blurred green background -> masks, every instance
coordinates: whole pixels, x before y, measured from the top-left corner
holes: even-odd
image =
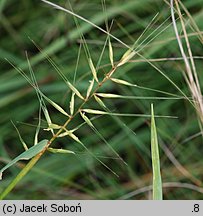
[[[15,157],[23,151],[18,135],[10,120],[15,123],[26,143],[33,145],[36,126],[38,122],[39,103],[35,92],[26,80],[7,62],[5,58],[22,69],[29,75],[28,65],[26,60],[25,51],[27,52],[40,88],[44,94],[68,111],[71,92],[52,66],[29,39],[30,37],[54,61],[69,80],[73,82],[81,42],[80,33],[84,34],[92,59],[96,65],[103,50],[103,55],[98,73],[100,80],[110,69],[110,64],[108,48],[104,46],[107,36],[84,21],[78,20],[80,27],[76,27],[73,17],[38,0],[0,0],[0,161],[1,167],[11,159]],[[82,148],[79,144],[68,138],[57,139],[54,143],[55,147],[75,151],[76,155],[70,155],[46,153],[37,164],[9,195],[6,199],[151,199],[152,173],[150,151],[150,118],[136,117],[120,117],[102,116],[94,120],[95,126],[108,142],[126,162],[128,166],[124,165],[104,142],[86,125],[82,126],[76,133],[85,145],[117,174],[119,178],[105,168]],[[157,118],[156,121],[159,139],[162,175],[164,186],[164,199],[203,199],[203,191],[201,187],[203,179],[203,147],[198,118],[194,109],[187,100],[159,100],[154,97],[167,96],[150,90],[117,85],[109,81],[102,88],[102,92],[153,98],[149,99],[126,100],[122,99],[105,99],[104,101],[111,111],[122,113],[150,114],[150,103],[154,104],[155,114],[177,116],[179,119]],[[105,0],[106,11],[103,10],[102,4],[100,0],[90,1],[71,0],[70,4],[75,12],[103,28],[106,29],[105,21],[108,19],[109,26],[113,22],[111,29],[112,34],[130,46],[137,40],[157,13],[156,23],[150,27],[137,43],[141,54],[148,59],[154,59],[153,65],[157,67],[179,87],[190,98],[190,92],[183,76],[184,65],[183,61],[169,59],[181,57],[170,18],[170,6],[162,0],[121,0]],[[114,77],[122,79],[146,88],[151,88],[183,96],[162,74],[140,57],[135,55],[136,62],[128,63],[117,70]],[[85,95],[91,77],[91,73],[85,53],[82,47],[77,70],[75,86]],[[182,1],[191,14],[199,29],[203,29],[203,0],[186,0]],[[202,45],[197,36],[196,32],[191,30],[187,16],[185,16],[192,51],[194,56],[202,56]],[[4,173],[3,179],[0,184],[0,193],[17,174],[25,162],[21,162]],[[118,61],[127,49],[115,40],[111,39],[114,52],[114,61]],[[62,124],[67,120],[53,108],[47,104],[53,123]],[[196,59],[195,63],[202,87],[202,59]],[[50,139],[50,133],[41,129],[40,134],[40,139]],[[78,117],[71,123],[71,129],[82,123],[82,119]],[[99,108],[94,101],[90,100],[85,108]],[[68,2],[64,0],[54,2],[70,9]],[[42,121],[42,126],[46,128],[46,122]],[[157,61],[161,58],[168,58],[162,61]]]

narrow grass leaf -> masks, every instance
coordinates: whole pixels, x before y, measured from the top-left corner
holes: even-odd
[[[47,150],[52,153],[56,153],[69,154],[76,154],[74,152],[69,150],[63,149],[49,148]]]
[[[70,88],[77,96],[83,100],[84,100],[84,98],[78,90],[69,82],[67,82],[67,83]]]
[[[95,80],[95,81],[99,83],[98,76],[97,78],[97,73],[91,58],[88,59],[88,60],[91,71]]]
[[[26,151],[25,151],[17,157],[10,162],[0,170],[0,179],[2,179],[2,173],[7,169],[13,165],[20,160],[28,160],[32,158],[42,151],[44,149],[48,142],[48,140],[43,140],[38,143],[38,144],[33,146]]]
[[[162,182],[160,168],[160,167],[159,148],[158,143],[156,127],[155,122],[154,115],[153,104],[151,104],[151,155],[152,159],[153,177],[153,200],[162,200]]]

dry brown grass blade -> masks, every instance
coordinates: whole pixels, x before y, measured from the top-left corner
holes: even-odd
[[[195,31],[197,32],[200,42],[203,44],[203,37],[202,33],[197,25],[195,21],[188,10],[180,0],[178,0],[179,5],[180,4],[183,9],[185,13],[188,17]]]
[[[186,73],[185,71],[186,82],[187,82],[193,98],[195,102],[194,103],[197,113],[201,121],[202,124],[203,122],[203,106],[202,95],[196,70],[192,54],[190,43],[188,38],[187,33],[180,9],[179,5],[177,0],[170,0],[171,12],[172,20],[175,33],[176,37],[183,59],[184,59],[185,67]],[[184,38],[187,46],[187,53],[188,51],[190,62],[188,59],[186,54],[181,40],[179,35],[175,17],[174,6],[174,2],[175,2],[178,15],[180,19],[182,29],[184,34]]]

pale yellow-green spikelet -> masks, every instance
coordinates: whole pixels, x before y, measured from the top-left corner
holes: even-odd
[[[112,45],[109,37],[109,56],[112,67],[114,68],[114,64],[113,55],[113,50]]]
[[[134,86],[134,87],[138,85],[134,84],[133,84],[121,79],[114,78],[110,78],[111,80],[112,81],[119,84],[130,86]]]
[[[119,67],[124,64],[128,62],[136,53],[136,52],[129,49],[123,56],[117,65],[117,67]]]
[[[94,97],[97,102],[101,107],[106,108],[108,108],[106,106],[100,98],[95,95],[97,94],[94,94]]]
[[[97,82],[99,83],[96,70],[93,63],[91,58],[87,59],[89,60],[89,65],[94,78],[96,81]]]
[[[52,122],[48,111],[46,107],[43,107],[43,111],[47,122],[48,126],[52,124]],[[54,133],[53,129],[50,128],[51,133],[54,135]]]
[[[90,83],[90,84],[87,90],[86,98],[89,98],[90,95],[93,87],[94,85],[94,79],[93,79],[89,81]]]
[[[90,109],[83,109],[81,110],[87,113],[100,115],[104,114],[108,114],[106,112],[98,110]]]
[[[75,97],[74,98],[75,94],[76,93],[72,92],[70,104],[70,111],[71,117],[73,115],[74,111],[74,103],[75,99],[74,101]]]
[[[69,134],[69,135],[72,139],[81,144],[82,144],[82,143],[76,135],[72,133]]]
[[[70,88],[77,96],[83,100],[84,100],[84,98],[78,90],[69,82],[67,82],[67,83]]]
[[[64,132],[58,135],[58,137],[62,137],[69,136],[69,135],[71,132],[72,131],[67,131],[65,132]]]
[[[58,138],[59,137],[62,137],[69,136],[76,141],[76,142],[81,143],[81,142],[78,137],[74,134],[73,133],[71,130],[66,130],[66,132],[59,134]]]
[[[57,104],[43,94],[41,95],[54,107],[60,112],[66,116],[70,117],[68,113],[66,112],[64,112],[66,111]]]
[[[62,149],[48,148],[47,150],[52,153],[56,153],[69,154],[76,154],[74,152],[69,150],[63,149]]]
[[[87,124],[91,127],[94,127],[90,120],[89,119],[83,112],[80,112],[81,117],[82,117]]]
[[[60,129],[61,127],[61,126],[56,124],[50,123],[52,124],[49,124],[48,128],[44,129],[45,131],[49,131],[53,129]]]
[[[107,93],[96,93],[97,96],[105,98],[124,98],[122,97],[124,96],[115,94]]]

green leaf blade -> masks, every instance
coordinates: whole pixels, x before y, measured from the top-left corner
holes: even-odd
[[[151,151],[152,159],[153,177],[153,200],[161,200],[163,199],[162,190],[162,182],[160,168],[160,164],[159,151],[157,135],[155,120],[154,115],[153,104],[151,104]]]
[[[45,139],[45,140],[40,141],[39,143],[31,147],[26,151],[25,151],[11,161],[5,166],[0,170],[0,181],[2,178],[2,173],[7,169],[16,163],[20,160],[28,160],[32,158],[42,151],[44,149],[48,142],[49,141]]]

